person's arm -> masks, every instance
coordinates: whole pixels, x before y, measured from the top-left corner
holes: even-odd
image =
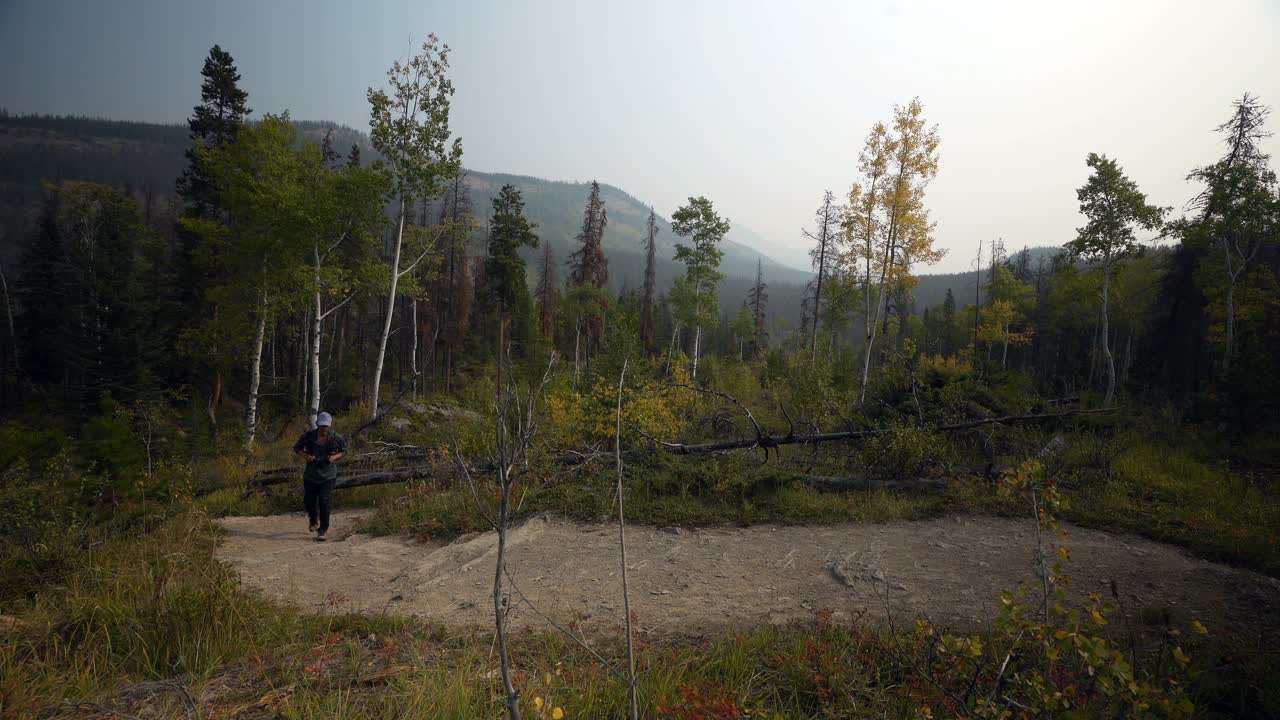
[[[334,439],[335,441],[333,451],[326,457],[331,463],[342,458],[345,454],[345,441],[339,436],[334,435]]]
[[[315,456],[306,452],[306,433],[304,433],[295,444],[293,450],[295,454],[302,455],[306,458],[308,462],[312,462],[316,460]]]

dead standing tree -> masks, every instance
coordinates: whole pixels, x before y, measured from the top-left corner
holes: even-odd
[[[579,645],[626,685],[628,690],[628,717],[632,720],[639,718],[632,626],[629,599],[623,499],[623,468],[621,442],[623,385],[625,381],[626,362],[620,374],[617,397],[615,439],[616,484],[618,499],[618,521],[628,666],[626,672],[606,660],[581,637],[543,613],[519,589],[506,565],[506,538],[515,514],[511,501],[517,475],[522,467],[527,467],[529,451],[537,432],[538,404],[550,379],[555,360],[553,353],[540,380],[528,386],[523,396],[510,374],[509,348],[506,342],[507,319],[503,318],[499,328],[498,378],[495,403],[495,454],[492,460],[500,493],[496,516],[487,509],[469,467],[454,441],[453,448],[459,470],[471,492],[478,510],[497,535],[493,597],[497,646],[507,714],[511,720],[520,719],[519,692],[514,686],[507,640],[507,616],[512,607],[509,595],[515,595],[538,616]]]

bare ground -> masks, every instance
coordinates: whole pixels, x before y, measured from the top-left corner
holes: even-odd
[[[764,526],[685,529],[632,526],[627,533],[632,609],[643,633],[691,635],[722,627],[811,620],[818,611],[831,611],[837,620],[860,616],[869,621],[907,622],[923,616],[946,626],[972,626],[996,615],[1001,591],[1035,580],[1032,571],[1036,532],[1033,522],[964,515],[927,521],[811,526]],[[464,536],[449,544],[388,537],[376,538],[355,532],[367,511],[336,512],[328,543],[313,542],[302,515],[226,518],[218,522],[227,531],[218,555],[238,569],[245,584],[279,600],[321,611],[407,614],[451,625],[491,624],[495,537],[492,533]],[[1098,592],[1107,597],[1114,581],[1127,614],[1151,618],[1167,612],[1178,622],[1200,617],[1212,627],[1254,628],[1274,625],[1280,602],[1280,580],[1197,559],[1177,548],[1129,536],[1067,526],[1071,563],[1066,567],[1076,593]],[[508,565],[516,586],[542,612],[561,623],[574,622],[587,629],[611,630],[621,622],[622,606],[616,526],[537,517],[510,532]],[[511,618],[515,627],[541,627],[545,622],[524,602],[517,602]]]

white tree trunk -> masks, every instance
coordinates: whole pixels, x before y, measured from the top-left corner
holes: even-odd
[[[1116,373],[1113,355],[1110,348],[1108,311],[1109,305],[1109,284],[1111,268],[1109,259],[1104,265],[1104,278],[1102,294],[1101,334],[1104,358],[1108,375],[1106,395],[1104,401],[1104,408],[1110,408],[1113,401],[1116,382]]]
[[[317,267],[317,282],[314,294],[314,304],[311,320],[309,371],[308,410],[308,426],[312,428],[316,427],[316,420],[320,407],[321,396],[320,387],[320,365],[322,326],[323,319]]]
[[[259,310],[250,367],[250,380],[247,407],[245,453],[246,457],[251,455],[254,448],[257,423],[257,408],[260,384],[261,370],[261,361],[263,352],[267,314],[266,292],[265,288],[260,291]]]
[[[416,297],[411,300],[412,315],[411,319],[413,334],[412,338],[411,361],[412,383],[412,395],[415,401],[418,395],[418,363],[419,341],[418,310],[418,303]]]
[[[579,381],[580,359],[580,349],[581,321],[580,317],[575,319],[575,337],[574,360],[574,367],[573,386],[576,391]]]
[[[860,394],[860,403],[865,403],[866,389],[868,383],[871,357],[877,329],[883,304],[883,282],[877,290],[877,296],[874,313],[867,334],[867,340],[864,358],[864,366]]]
[[[666,373],[670,374],[671,365],[675,347],[676,347],[679,334],[680,322],[678,319],[673,326],[673,333],[671,342],[668,353],[667,362]]]
[[[696,327],[695,332],[692,367],[692,379],[696,381],[697,377],[698,363],[700,348],[701,324],[699,323]]]
[[[405,198],[401,197],[397,232],[394,247],[391,269],[391,278],[383,329],[376,358],[371,390],[371,398],[370,419],[377,419],[379,412],[379,395],[387,344],[390,336],[396,301],[399,274],[399,268],[405,221],[406,205]]]

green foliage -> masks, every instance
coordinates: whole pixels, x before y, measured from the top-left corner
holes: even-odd
[[[869,477],[885,480],[919,476],[925,468],[939,460],[943,443],[938,435],[915,427],[901,426],[871,438],[864,444],[859,458]]]
[[[488,296],[492,301],[504,307],[511,308],[529,302],[524,260],[517,253],[523,247],[537,248],[539,240],[535,232],[536,226],[529,223],[524,214],[524,201],[518,188],[507,184],[492,202],[493,212],[489,225],[488,238],[488,253],[485,263]]]
[[[40,473],[34,473],[25,457],[9,463],[0,478],[0,517],[6,518],[0,526],[0,599],[5,600],[21,597],[46,584],[56,582],[77,565],[77,554],[84,546],[90,520],[78,511],[78,499],[68,490],[77,476],[65,454],[58,454],[48,460]]]
[[[1093,174],[1077,192],[1081,212],[1087,219],[1086,225],[1078,230],[1078,237],[1066,246],[1076,256],[1101,262],[1105,266],[1137,250],[1138,242],[1134,232],[1136,228],[1151,230],[1160,226],[1165,209],[1147,204],[1146,197],[1132,180],[1128,178],[1115,160],[1095,153],[1090,153],[1085,163],[1093,170]]]
[[[373,146],[383,158],[392,177],[392,194],[401,204],[401,214],[417,199],[437,197],[443,190],[445,180],[455,176],[460,165],[461,145],[459,140],[447,148],[450,135],[449,122],[450,104],[454,89],[447,75],[449,48],[431,33],[422,44],[420,53],[404,63],[396,61],[388,72],[389,91],[370,88],[366,95],[371,108],[370,139]]]
[[[1017,711],[1055,716],[1192,717],[1196,709],[1187,694],[1191,661],[1180,645],[1181,630],[1162,628],[1165,637],[1152,649],[1136,647],[1137,639],[1131,632],[1128,648],[1108,636],[1106,629],[1116,609],[1092,592],[1083,607],[1071,607],[1065,588],[1070,581],[1064,570],[1070,556],[1057,516],[1069,507],[1065,497],[1039,460],[1028,460],[1001,476],[1001,494],[1018,494],[1028,501],[1039,528],[1034,562],[1042,582],[1041,595],[1033,605],[1027,587],[1001,595],[1002,608],[989,637],[939,634],[928,621],[917,621],[916,637],[938,649],[928,668],[940,675],[939,687],[969,677],[963,696],[949,691],[951,713],[976,718],[1011,718]],[[1039,534],[1056,533],[1059,539],[1051,566]],[[1200,635],[1208,632],[1198,621],[1192,621],[1191,628]],[[932,718],[932,708],[920,713]]]
[[[711,201],[703,197],[690,197],[688,204],[677,209],[672,215],[672,229],[676,235],[691,239],[692,245],[676,243],[674,259],[686,265],[685,277],[677,280],[669,298],[676,309],[678,318],[690,326],[712,326],[718,319],[716,285],[723,276],[718,270],[723,253],[717,246],[729,229],[729,222],[714,211]]]
[[[127,489],[138,484],[147,471],[147,459],[143,445],[135,437],[127,418],[122,413],[120,407],[108,393],[101,401],[100,414],[90,420],[81,431],[76,454],[82,459],[86,475],[95,479],[97,487],[87,484],[85,490],[92,490],[94,497],[86,499],[92,502],[112,502],[119,496],[127,493]]]

